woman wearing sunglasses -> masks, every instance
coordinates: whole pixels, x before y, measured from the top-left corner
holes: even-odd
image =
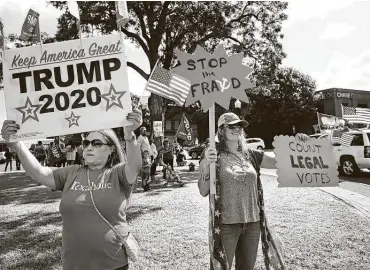
[[[265,155],[263,151],[248,149],[245,140],[244,128],[248,126],[248,122],[240,119],[235,113],[225,113],[219,117],[217,134],[218,140],[217,150],[209,147],[202,153],[200,164],[200,178],[198,182],[199,191],[204,198],[210,193],[210,164],[216,161],[216,194],[215,213],[213,237],[218,240],[213,243],[212,257],[226,255],[229,270],[233,264],[234,256],[236,269],[245,270],[253,270],[255,265],[260,236],[261,238],[265,264],[270,267],[271,262],[280,263],[278,270],[283,263],[278,257],[282,255],[280,250],[275,248],[279,246],[278,239],[274,239],[274,235],[267,225],[264,209],[262,185],[259,175],[260,167],[273,169],[277,167],[275,158]],[[303,140],[307,140],[307,135],[301,134],[297,136]],[[217,233],[221,233],[221,238],[217,237]],[[278,245],[272,245],[272,240]],[[274,254],[273,258],[268,254]]]
[[[126,147],[126,155],[131,157],[126,161],[117,137],[111,129],[90,132],[83,142],[83,148],[84,166],[74,165],[63,168],[57,168],[43,167],[22,142],[18,142],[9,144],[19,157],[23,167],[27,173],[34,180],[53,190],[63,191],[60,206],[60,212],[63,220],[62,247],[62,253],[63,269],[70,270],[77,270],[128,269],[128,260],[126,252],[121,242],[129,233],[126,215],[127,202],[130,197],[139,171],[141,167],[141,154],[136,142],[136,138],[133,131],[141,125],[142,119],[140,110],[135,110],[127,115],[127,120],[134,124],[124,128]],[[2,137],[6,140],[19,129],[19,125],[12,121],[6,120],[2,128]]]

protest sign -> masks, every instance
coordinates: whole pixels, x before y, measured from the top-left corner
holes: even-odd
[[[86,39],[69,41],[43,45],[42,50],[37,46],[15,49],[6,51],[4,59],[4,85],[7,115],[9,120],[15,120],[20,126],[18,133],[11,136],[10,141],[16,141],[83,132],[101,129],[132,125],[126,118],[127,114],[132,111],[130,94],[128,85],[127,70],[124,48],[119,35],[108,35]]]
[[[204,110],[208,110],[216,102],[228,110],[231,96],[244,102],[250,102],[246,92],[254,86],[246,77],[253,71],[247,66],[242,65],[243,53],[228,56],[221,44],[212,54],[205,51],[202,47],[198,46],[194,54],[192,55],[177,50],[176,53],[180,61],[181,65],[171,70],[175,73],[191,81],[191,87],[186,102],[187,106],[199,100]]]
[[[153,125],[154,137],[158,137],[163,136],[163,134],[162,121],[153,121]]]
[[[330,140],[312,138],[304,142],[294,137],[281,135],[273,137],[275,138],[273,143],[276,162],[279,187],[321,187],[338,186],[339,180],[337,166],[335,159],[333,147]]]

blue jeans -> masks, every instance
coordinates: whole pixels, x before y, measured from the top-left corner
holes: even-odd
[[[257,255],[260,236],[260,221],[256,222],[247,223],[227,224],[221,224],[221,231],[222,239],[229,265],[231,270],[234,257],[234,255],[236,259],[235,270],[253,270],[256,261]]]

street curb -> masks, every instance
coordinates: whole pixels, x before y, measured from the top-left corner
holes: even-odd
[[[354,208],[359,211],[359,212],[365,216],[370,219],[370,198],[361,194],[339,187],[326,187],[324,188],[320,188],[320,190],[333,196],[348,205]]]
[[[354,208],[360,212],[363,215],[370,219],[370,198],[359,193],[345,189],[341,187],[321,187],[320,190],[326,193],[331,195],[337,199],[341,201],[347,205]],[[265,172],[261,172],[261,175],[273,176],[277,177],[277,174],[273,173]]]

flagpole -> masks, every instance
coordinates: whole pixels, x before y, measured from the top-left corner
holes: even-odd
[[[38,27],[39,37],[41,52],[41,56],[43,51],[42,46],[41,31],[40,24],[40,19],[38,19]]]
[[[175,137],[177,141],[177,137],[181,124],[182,122],[183,124],[184,118],[184,113],[181,119],[180,124],[176,132]]]
[[[318,125],[320,130],[320,133],[322,133],[320,121],[319,118],[320,120],[319,115],[319,113],[317,112]]]

